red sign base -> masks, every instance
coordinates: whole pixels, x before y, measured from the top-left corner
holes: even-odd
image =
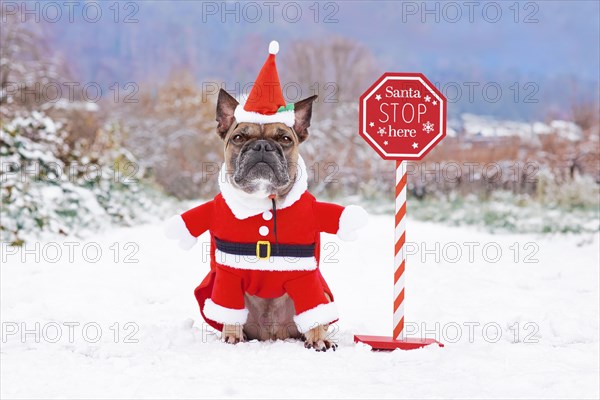
[[[356,343],[361,342],[370,345],[374,351],[392,351],[397,349],[406,350],[411,350],[421,348],[432,344],[436,344],[440,347],[444,347],[443,344],[433,339],[429,339],[425,338],[421,339],[417,338],[409,338],[402,340],[395,340],[391,337],[382,336],[354,335],[354,342]]]

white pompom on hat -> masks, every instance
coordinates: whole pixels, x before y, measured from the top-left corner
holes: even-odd
[[[259,73],[250,93],[244,104],[237,105],[234,115],[237,122],[240,123],[244,122],[264,124],[269,123],[282,123],[292,128],[295,121],[294,104],[286,104],[279,79],[275,60],[275,56],[279,51],[279,43],[276,41],[271,41],[268,48],[269,54],[262,68]]]

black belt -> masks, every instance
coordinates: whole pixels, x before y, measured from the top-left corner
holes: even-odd
[[[273,252],[271,249],[271,243],[268,241],[259,241],[255,243],[239,243],[223,241],[215,237],[216,248],[225,253],[244,256],[255,256],[260,259],[268,259],[271,255],[283,257],[290,257],[294,258],[299,257],[310,257],[314,256],[315,244],[304,245],[288,244],[273,244]]]

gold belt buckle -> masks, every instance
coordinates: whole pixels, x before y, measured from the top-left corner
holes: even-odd
[[[271,250],[271,245],[269,241],[257,241],[256,246],[256,255],[258,259],[266,259],[270,258]],[[260,254],[260,246],[262,245],[266,245],[267,247],[266,255],[265,257],[261,257]]]

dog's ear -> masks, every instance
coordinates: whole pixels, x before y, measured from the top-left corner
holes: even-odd
[[[223,140],[234,121],[234,114],[235,110],[239,103],[230,95],[224,90],[220,89],[218,96],[216,112],[216,120],[218,123],[217,132]]]
[[[308,127],[310,126],[310,122],[312,114],[312,106],[313,102],[317,99],[318,95],[314,95],[310,97],[299,101],[294,104],[295,122],[293,128],[298,136],[300,142],[303,142],[308,136]]]

